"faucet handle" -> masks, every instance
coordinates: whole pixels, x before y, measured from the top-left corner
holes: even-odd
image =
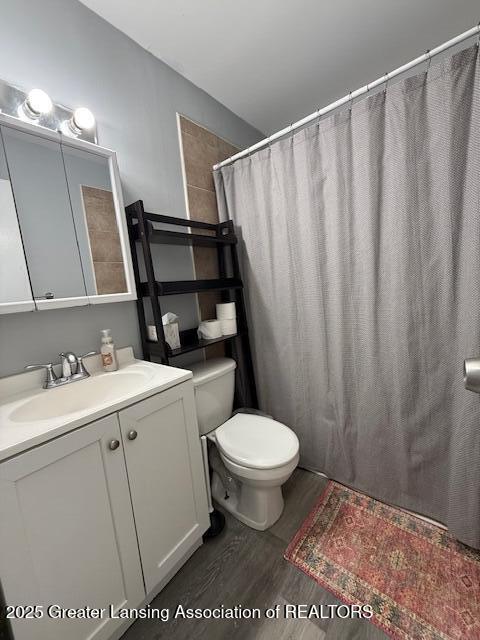
[[[77,358],[78,365],[77,368],[76,375],[79,376],[85,377],[89,377],[89,373],[85,368],[83,361],[84,358],[90,356],[96,355],[99,353],[96,351],[90,351]]]
[[[39,364],[29,365],[25,366],[25,370],[29,371],[39,369],[45,368],[47,372],[47,378],[43,388],[50,388],[55,385],[55,381],[58,379],[53,369],[53,365],[51,362],[47,364]]]
[[[87,357],[95,355],[98,355],[98,351],[90,351],[77,358],[80,360]]]

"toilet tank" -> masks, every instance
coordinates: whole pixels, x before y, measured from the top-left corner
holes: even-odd
[[[193,382],[195,390],[195,401],[200,434],[204,435],[215,429],[231,417],[233,406],[235,374],[236,362],[229,358],[216,358],[192,364],[187,367],[193,372]]]

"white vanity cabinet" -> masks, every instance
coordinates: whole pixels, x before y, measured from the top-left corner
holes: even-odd
[[[111,603],[115,608],[135,605],[144,595],[144,591],[124,458],[122,454],[120,430],[117,415],[112,415],[17,456],[0,464],[0,541],[2,561],[1,577],[7,605],[42,605],[44,618],[11,621],[15,640],[62,640],[107,639],[118,620],[55,620],[47,616],[46,607],[53,604],[77,608],[81,606],[108,607]],[[120,444],[116,450],[110,450],[112,440]]]
[[[209,522],[205,483],[194,405],[192,383],[187,381],[0,463],[0,577],[7,605],[41,605],[43,618],[11,621],[15,640],[105,640],[119,637],[130,622],[109,616],[110,608],[136,608],[152,598],[200,543]],[[47,614],[48,605],[76,608],[85,607],[106,608],[101,619],[52,619]]]
[[[209,526],[209,520],[202,458],[194,403],[193,386],[189,383],[168,390],[122,411],[119,415],[133,507],[145,583],[147,593],[162,587],[170,573]]]

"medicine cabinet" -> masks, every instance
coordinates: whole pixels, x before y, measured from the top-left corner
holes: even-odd
[[[0,114],[0,313],[8,313],[131,300],[136,298],[121,189],[115,152],[108,149]]]

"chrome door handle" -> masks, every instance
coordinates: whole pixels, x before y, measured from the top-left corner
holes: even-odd
[[[113,439],[109,442],[108,446],[111,451],[112,451],[116,450],[119,446],[120,444],[119,440],[115,439]]]
[[[127,438],[132,441],[136,439],[138,435],[137,431],[135,430],[130,430],[127,434]]]

